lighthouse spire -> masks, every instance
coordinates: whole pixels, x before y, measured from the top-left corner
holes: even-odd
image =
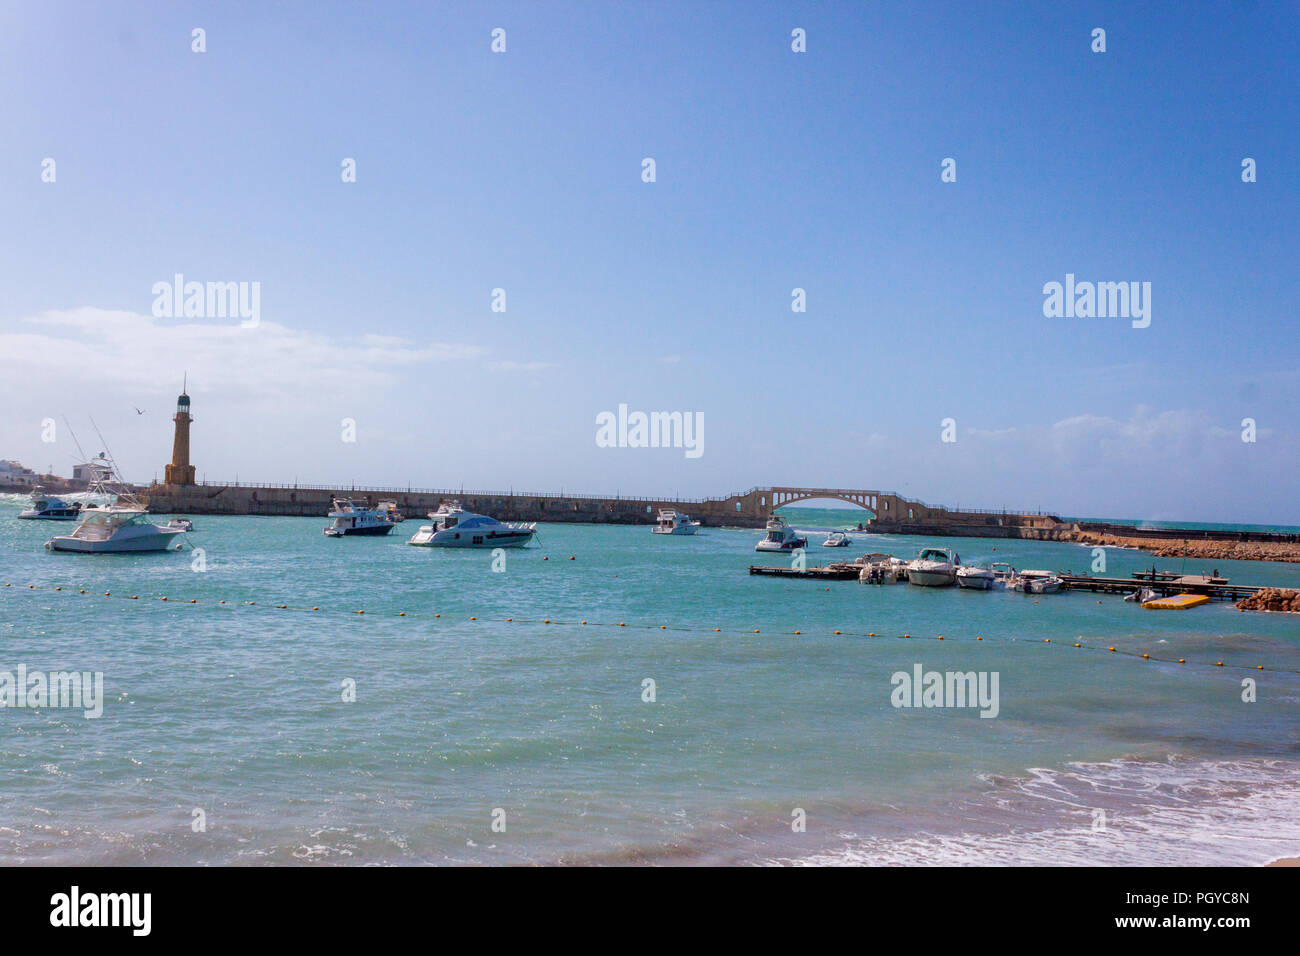
[[[192,419],[190,413],[190,399],[186,391],[187,385],[187,371],[183,379],[183,390],[177,401],[177,410],[173,420],[175,425],[172,462],[165,467],[164,476],[165,483],[171,485],[193,485],[195,481],[195,468],[190,462],[190,445],[189,432]]]

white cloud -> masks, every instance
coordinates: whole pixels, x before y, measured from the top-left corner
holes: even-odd
[[[509,360],[493,361],[485,364],[488,369],[496,371],[539,371],[555,367],[554,363],[539,361],[528,361],[524,362]]]
[[[61,377],[82,386],[123,386],[174,389],[174,382],[187,370],[191,380],[234,396],[263,396],[306,389],[371,388],[392,382],[392,368],[478,357],[486,353],[484,348],[468,344],[434,342],[418,345],[397,337],[365,334],[352,338],[330,337],[265,321],[250,329],[233,322],[180,323],[125,311],[84,307],[65,311],[50,311],[20,321],[32,330],[0,332],[0,368],[11,383],[49,386]]]

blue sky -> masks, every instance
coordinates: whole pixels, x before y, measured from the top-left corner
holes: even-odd
[[[1133,517],[1300,523],[1294,492],[1300,381],[1297,148],[1300,141],[1296,4],[774,3],[24,4],[0,10],[0,291],[1,455],[66,473],[75,453],[65,440],[41,443],[41,420],[95,416],[130,478],[148,480],[170,456],[170,413],[183,370],[193,383],[195,463],[205,477],[715,496],[765,483],[886,489],[938,503]],[[595,416],[618,407],[703,413],[706,453],[690,460],[678,449],[597,448]],[[260,323],[152,317],[153,285],[180,272],[189,280],[260,282]],[[1069,273],[1082,280],[1151,282],[1152,320],[1044,318],[1042,286]],[[939,181],[944,157],[957,159],[957,182]],[[790,311],[792,288],[806,289],[807,313]],[[1241,182],[1242,158],[1256,159],[1258,182]],[[343,158],[356,158],[357,182],[340,181]],[[807,30],[807,53],[791,51],[793,28]],[[1106,53],[1090,51],[1093,28],[1106,29]],[[206,53],[191,52],[192,28],[206,30]],[[641,182],[642,158],[655,158],[657,181]],[[506,312],[490,311],[492,289],[506,289]],[[1257,421],[1257,442],[1240,441],[1245,417]],[[506,29],[506,53],[489,49],[495,27]],[[340,441],[343,418],[356,420],[356,442]],[[942,419],[955,419],[957,441],[941,442]],[[56,182],[40,181],[44,158],[56,160]]]

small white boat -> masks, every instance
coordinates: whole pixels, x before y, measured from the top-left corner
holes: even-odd
[[[991,590],[995,581],[994,570],[970,566],[959,567],[956,573],[956,581],[960,588],[980,590]]]
[[[1002,562],[992,562],[991,567],[994,578],[992,589],[1005,589],[1012,586],[1017,573],[1016,569],[1008,563]]]
[[[756,544],[755,551],[766,552],[791,552],[807,546],[807,537],[801,537],[778,516],[772,514],[766,525],[766,536]]]
[[[399,523],[405,521],[405,516],[400,513],[397,509],[397,503],[393,500],[379,501],[375,510],[382,516],[394,523]]]
[[[921,551],[917,559],[909,563],[907,571],[909,583],[920,586],[937,587],[952,586],[956,581],[957,569],[960,563],[959,555],[954,551],[941,548],[926,548]]]
[[[173,518],[168,523],[166,527],[180,530],[185,532],[189,532],[193,531],[193,524],[189,519],[181,518]]]
[[[700,522],[691,520],[689,516],[680,513],[673,509],[661,509],[658,513],[657,522],[651,532],[658,534],[683,535],[694,535],[700,526]]]
[[[457,503],[443,503],[436,512],[428,513],[433,524],[421,526],[415,535],[408,541],[409,545],[432,547],[467,548],[517,548],[525,546],[535,535],[536,523],[503,523],[492,517],[466,511]]]
[[[1016,592],[1027,594],[1041,594],[1056,593],[1060,591],[1063,583],[1061,579],[1050,571],[1040,570],[1023,570],[1017,575],[1012,586]]]
[[[328,517],[333,519],[333,523],[323,529],[323,534],[331,537],[354,536],[379,536],[386,535],[392,531],[394,523],[382,515],[377,510],[358,505],[350,499],[335,498]]]
[[[80,524],[70,535],[53,537],[45,544],[48,550],[87,553],[157,552],[181,548],[185,531],[177,528],[159,526],[150,522],[144,508],[136,504],[128,504],[88,509]]]
[[[19,512],[17,517],[21,519],[36,520],[75,520],[80,517],[81,507],[80,503],[74,502],[70,504],[57,497],[44,494],[39,487],[33,490],[31,494],[32,508]]]
[[[859,582],[865,584],[893,584],[907,579],[907,562],[887,554],[881,553],[873,553],[864,556],[861,560],[863,566],[859,574]]]
[[[822,544],[823,547],[848,547],[852,542],[845,532],[836,531],[829,534]]]
[[[1137,591],[1126,595],[1123,600],[1126,602],[1144,604],[1148,601],[1155,599],[1157,596],[1156,592],[1151,588],[1143,587]]]

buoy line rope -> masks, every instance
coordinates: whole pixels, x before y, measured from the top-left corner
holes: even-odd
[[[1076,640],[1047,638],[1038,639],[1009,637],[986,638],[982,635],[966,638],[938,635],[931,638],[914,636],[908,633],[890,635],[874,632],[861,632],[835,629],[825,633],[836,636],[909,640],[933,640],[966,643],[989,641],[1027,645],[1045,644],[1117,655],[1161,663],[1291,674],[1300,674],[1300,669],[1262,665],[1235,664],[1224,661],[1190,661],[1184,658],[1160,657],[1119,647]],[[814,636],[802,630],[774,630],[693,626],[583,620],[563,620],[551,618],[483,618],[476,615],[458,619],[463,622],[534,624],[571,627],[611,628],[689,633],[764,634],[783,636]],[[271,609],[331,614],[366,615],[364,608],[352,611],[250,601],[200,601],[196,599],[173,599],[166,596],[147,597],[108,591],[101,592],[61,586],[15,585],[5,582],[4,587],[27,591],[60,592],[66,594],[109,597],[128,601],[149,600],[176,605],[204,605],[210,607]],[[452,620],[439,613],[412,613],[399,611],[384,613],[385,618],[436,619]]]

